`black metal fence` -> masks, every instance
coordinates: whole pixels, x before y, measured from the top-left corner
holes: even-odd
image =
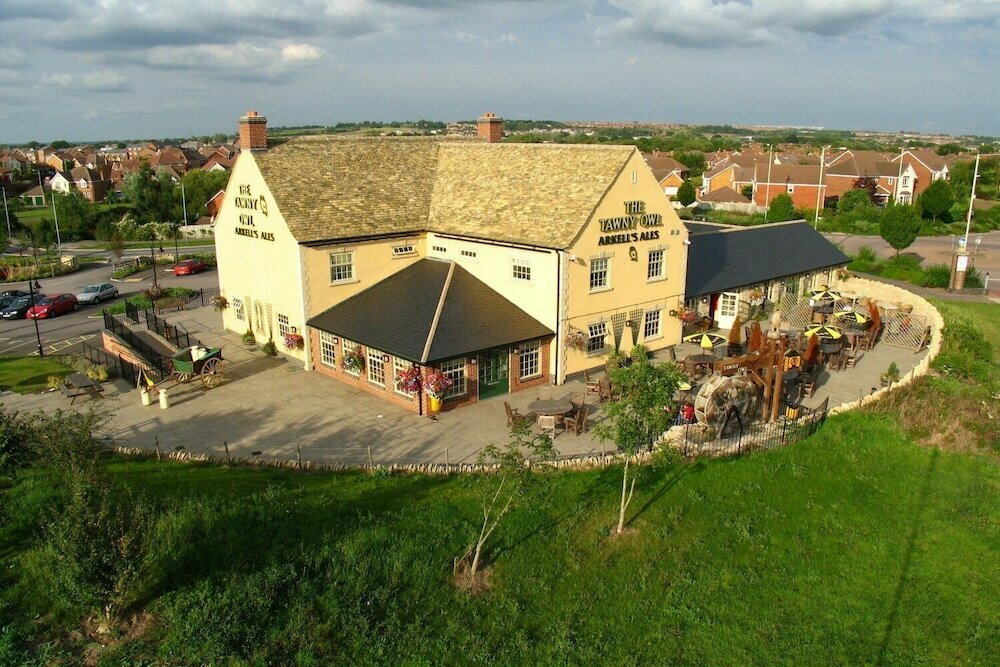
[[[84,341],[80,354],[94,364],[99,364],[108,368],[111,374],[126,380],[134,386],[138,384],[141,367],[125,359],[120,355],[113,355],[100,348],[93,347]]]
[[[211,305],[211,298],[219,294],[221,289],[217,288],[203,288],[199,290],[199,294],[196,298],[200,300],[200,305],[202,306]]]
[[[140,310],[136,304],[127,299],[124,301],[125,309],[125,316],[132,324],[139,324],[139,314]]]
[[[144,321],[147,329],[154,332],[170,342],[179,349],[190,347],[193,344],[202,344],[196,339],[191,337],[188,332],[178,325],[169,323],[165,319],[158,316],[154,313],[152,309],[147,309],[144,313]]]
[[[163,377],[169,374],[168,370],[171,366],[170,360],[162,355],[155,349],[132,332],[129,328],[110,313],[104,312],[103,316],[105,328],[123,340],[152,371]]]
[[[752,450],[772,449],[799,441],[815,433],[825,421],[828,410],[828,398],[819,407],[812,409],[804,407],[786,408],[785,413],[777,421],[765,423],[756,422],[744,425],[732,421],[723,435],[709,432],[702,424],[689,424],[683,426],[683,438],[681,449],[685,455],[724,456],[738,455]]]

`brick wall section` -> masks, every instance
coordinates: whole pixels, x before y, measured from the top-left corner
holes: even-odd
[[[791,193],[787,193],[786,183],[772,183],[768,191],[767,184],[757,183],[753,198],[754,203],[760,206],[766,206],[778,196],[782,194],[788,194],[791,198],[795,207],[803,209],[816,209],[818,187],[814,184],[792,184],[795,190]],[[824,197],[826,195],[824,186]]]
[[[386,386],[382,387],[367,380],[367,370],[363,369],[357,377],[346,372],[341,366],[344,353],[343,339],[338,337],[336,348],[337,368],[332,368],[322,362],[319,331],[312,331],[308,337],[311,346],[314,370],[415,413],[430,414],[430,398],[422,391],[418,397],[408,398],[395,391],[395,380],[393,368],[394,358],[390,355],[386,367]],[[541,375],[522,381],[518,376],[519,372],[518,357],[513,353],[509,354],[510,392],[527,389],[550,383],[551,378],[549,372],[552,345],[554,338],[547,341],[543,341],[540,350],[540,363]],[[472,362],[473,357],[469,356],[466,363],[466,396],[443,400],[442,412],[478,402],[478,364]],[[426,377],[435,367],[425,365],[422,369],[422,376]],[[361,346],[363,353],[365,348]]]
[[[110,354],[115,357],[119,356],[126,361],[130,362],[148,371],[154,370],[152,367],[139,357],[136,354],[129,346],[106,329],[102,331],[102,347]]]
[[[239,131],[239,137],[241,150],[248,150],[255,151],[266,150],[267,146],[267,138],[266,117],[258,115],[256,111],[251,110],[239,119],[238,127]]]
[[[502,120],[493,113],[487,112],[477,119],[477,135],[482,138],[486,139],[488,143],[497,143],[501,141],[503,132],[502,124]]]

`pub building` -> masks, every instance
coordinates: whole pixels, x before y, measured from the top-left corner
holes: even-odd
[[[409,393],[395,380],[401,372],[416,367],[423,376],[435,368],[453,380],[444,400],[444,409],[542,384],[565,382],[566,377],[603,366],[607,352],[641,343],[653,352],[679,343],[682,323],[674,316],[683,304],[689,235],[639,152],[633,146],[500,143],[499,119],[490,113],[479,119],[481,139],[302,137],[268,148],[265,118],[250,111],[239,120],[241,149],[215,225],[220,288],[229,305],[223,312],[224,327],[239,334],[251,330],[259,342],[273,341],[283,353],[316,371],[425,415],[430,403],[424,392]]]

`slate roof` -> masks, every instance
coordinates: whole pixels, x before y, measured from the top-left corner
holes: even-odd
[[[254,157],[293,235],[301,244],[424,230],[561,248],[569,246],[621,169],[636,150],[633,146],[503,144],[423,138],[374,138],[356,139],[301,137]]]
[[[749,199],[727,186],[712,191],[701,196],[699,200],[703,202],[724,203],[743,203],[748,204],[752,202]]]
[[[768,164],[757,164],[755,181],[759,184],[785,184],[818,185],[820,178],[820,168],[818,164],[814,165],[771,165],[769,171]]]
[[[643,157],[653,173],[655,178],[659,182],[670,175],[676,172],[683,178],[689,171],[689,168],[676,160],[670,156],[664,154],[656,153],[643,153]]]
[[[341,336],[401,358],[420,363],[433,363],[487,349],[553,335],[552,331],[454,262],[424,258],[354,296],[309,319],[309,326]]]
[[[794,221],[747,227],[735,227],[690,235],[685,296],[689,298],[737,288],[779,278],[845,264],[851,259],[804,221]]]

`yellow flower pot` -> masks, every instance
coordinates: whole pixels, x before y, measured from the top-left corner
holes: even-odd
[[[430,399],[430,408],[432,412],[440,412],[442,405],[442,399],[437,397],[431,396]]]

